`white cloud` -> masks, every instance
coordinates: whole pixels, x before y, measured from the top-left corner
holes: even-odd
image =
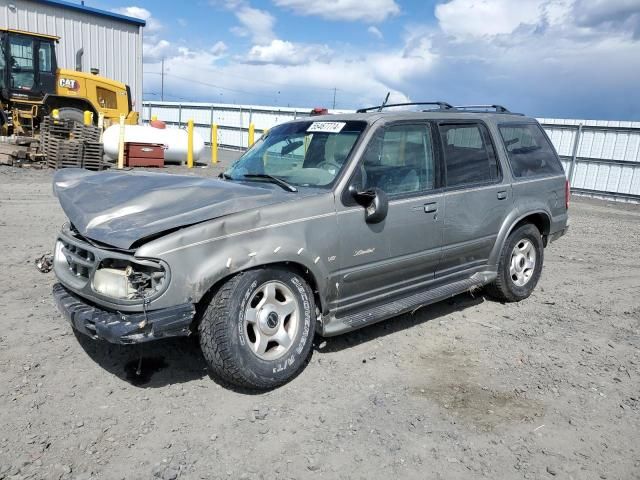
[[[395,48],[382,48],[375,51],[352,50],[349,45],[332,46],[303,44],[277,37],[274,32],[275,20],[267,25],[243,55],[226,55],[223,44],[202,50],[181,49],[156,42],[150,52],[158,56],[156,50],[169,49],[164,91],[187,97],[179,100],[240,102],[270,105],[331,106],[334,87],[337,91],[337,107],[349,108],[379,104],[389,90],[394,102],[443,100],[453,103],[499,103],[532,115],[587,117],[591,111],[604,118],[638,118],[640,103],[632,94],[636,88],[635,72],[640,71],[640,48],[634,14],[627,0],[556,0],[524,0],[519,8],[506,8],[506,0],[452,0],[437,6],[438,25],[411,26],[405,33],[402,44]],[[145,75],[145,91],[158,92],[159,74]],[[248,7],[244,0],[237,0],[236,10]]]
[[[257,9],[245,4],[235,5],[234,3],[233,8],[234,14],[242,26],[232,28],[232,32],[240,36],[250,36],[255,44],[267,44],[276,38],[273,29],[276,21],[275,17],[268,12],[263,10]]]
[[[595,111],[620,118],[637,116],[640,106],[638,101],[628,101],[635,84],[632,72],[640,71],[640,43],[628,0],[555,0],[522,0],[515,9],[513,3],[502,0],[453,0],[435,7],[440,29],[429,32],[434,50],[442,59],[420,86],[432,95],[465,103],[503,103],[531,114],[584,117]]]
[[[161,39],[156,42],[149,42],[145,40],[143,44],[143,57],[144,63],[153,63],[159,61],[176,53],[177,52],[171,43],[166,40]]]
[[[223,55],[228,49],[228,46],[222,41],[218,41],[210,48],[210,52],[214,55],[219,56]]]
[[[136,6],[130,6],[126,7],[122,7],[113,9],[111,11],[127,16],[144,20],[146,24],[145,28],[147,32],[153,33],[158,31],[162,29],[162,24],[156,19],[152,16],[150,11],[144,8]]]
[[[447,3],[437,5],[435,9],[435,15],[439,22],[440,26],[445,33],[457,37],[481,36],[511,33],[521,24],[532,24],[537,22],[543,14],[543,4],[547,0],[518,0],[517,5],[511,0],[452,0]]]
[[[180,25],[182,27],[186,27],[188,25],[188,21],[185,19],[183,18],[179,18],[176,20],[179,26]]]
[[[361,21],[369,23],[378,23],[383,21],[389,17],[400,13],[400,8],[394,0],[323,0],[319,1],[299,0],[273,0],[274,4],[280,7],[291,9],[297,14],[307,16],[319,16],[328,20],[351,21]]]
[[[428,39],[418,40],[408,36],[406,45],[400,49],[354,56],[344,52],[333,52],[325,45],[300,44],[276,39],[266,45],[254,45],[245,56],[232,58],[230,62],[219,63],[210,53],[179,51],[177,55],[165,62],[165,91],[187,97],[178,100],[230,101],[270,105],[287,103],[296,106],[332,106],[333,88],[337,89],[338,107],[348,108],[375,105],[383,100],[387,92],[391,92],[391,100],[395,102],[408,102],[407,87],[429,71],[433,66],[436,57],[430,52]],[[145,75],[145,91],[158,92],[160,76],[156,73]],[[156,65],[154,71],[160,71]]]
[[[300,65],[314,60],[327,62],[332,52],[327,45],[320,45],[296,44],[290,42],[277,39],[273,39],[269,45],[255,45],[249,50],[247,61],[248,63],[263,64]]]
[[[383,35],[381,31],[376,27],[372,25],[373,26],[369,26],[367,30],[368,32],[369,33],[378,39],[383,39]]]

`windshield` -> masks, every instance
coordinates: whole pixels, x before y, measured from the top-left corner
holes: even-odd
[[[257,178],[252,176],[271,176],[283,180],[289,184],[298,186],[327,187],[331,186],[343,167],[356,142],[366,126],[366,122],[358,121],[301,121],[281,125],[273,128],[266,136],[259,140],[236,162],[225,173],[225,177],[233,180],[254,181],[265,181],[265,178]]]

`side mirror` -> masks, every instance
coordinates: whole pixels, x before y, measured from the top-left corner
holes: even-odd
[[[351,195],[357,203],[365,208],[365,221],[368,223],[378,223],[382,221],[386,218],[388,211],[388,199],[386,194],[381,189],[377,188],[362,191],[355,185],[350,185],[349,190]]]

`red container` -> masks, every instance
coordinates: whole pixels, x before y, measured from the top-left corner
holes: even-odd
[[[130,167],[164,167],[164,145],[158,144],[149,144],[143,143],[127,142],[125,145],[125,166]]]

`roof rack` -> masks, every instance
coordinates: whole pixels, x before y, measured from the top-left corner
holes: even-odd
[[[378,106],[359,109],[355,112],[360,113],[364,113],[375,110],[380,111],[383,109],[392,107],[409,106],[426,105],[437,106],[439,110],[450,110],[456,108],[448,103],[444,102],[412,102],[408,103],[388,104],[379,105]]]
[[[484,112],[493,109],[497,113],[513,113],[505,107],[501,105],[493,105],[470,105],[458,106],[452,107],[458,110],[462,110],[473,111],[477,112],[480,111]]]

